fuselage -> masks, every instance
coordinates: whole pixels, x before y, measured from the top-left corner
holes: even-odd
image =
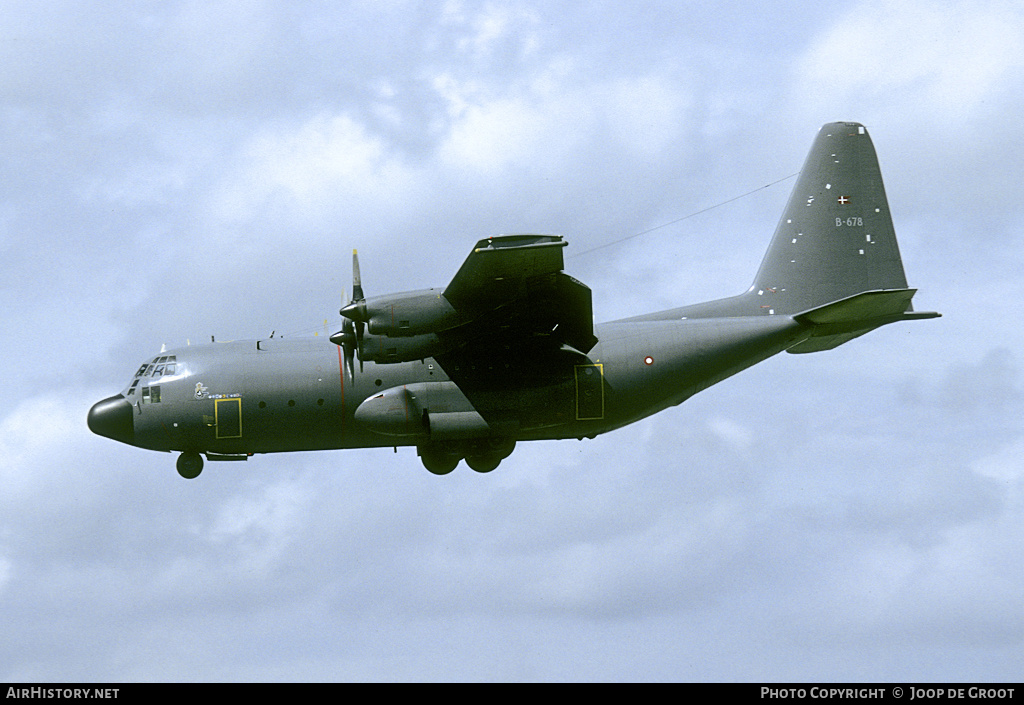
[[[394,364],[367,363],[349,379],[338,346],[318,337],[213,343],[164,351],[144,362],[123,392],[96,405],[89,415],[90,426],[99,433],[139,447],[162,451],[189,451],[228,456],[291,451],[423,444],[444,433],[441,421],[479,415],[500,423],[461,429],[461,437],[494,433],[515,440],[594,437],[679,403],[699,391],[804,339],[807,329],[787,316],[680,320],[657,313],[648,319],[611,322],[596,327],[599,344],[586,356],[566,349],[564,356],[539,360],[513,354],[479,362],[480,370],[457,371],[494,381],[487,386],[457,385],[434,358]]]

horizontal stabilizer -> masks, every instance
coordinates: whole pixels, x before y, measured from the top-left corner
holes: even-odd
[[[893,315],[899,316],[909,308],[916,289],[897,289],[868,291],[818,307],[793,316],[798,322],[816,324],[832,324],[862,321]]]
[[[868,291],[808,310],[793,317],[800,324],[813,326],[812,337],[790,348],[789,353],[805,353],[831,349],[883,325],[898,321],[940,317],[936,312],[914,312],[911,307],[911,301],[917,289],[893,289]]]

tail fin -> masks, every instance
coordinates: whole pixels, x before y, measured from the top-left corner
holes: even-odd
[[[753,290],[775,314],[795,315],[866,291],[906,289],[907,284],[875,150],[866,129],[858,123],[837,122],[824,125],[815,140],[754,282]]]
[[[938,317],[937,313],[914,313],[910,302],[916,290],[908,288],[875,150],[866,129],[860,123],[840,122],[824,124],[815,140],[751,288],[743,294],[653,314],[641,318],[700,318],[787,315],[810,328],[810,338],[789,349],[790,353],[830,349],[882,325],[896,321]]]

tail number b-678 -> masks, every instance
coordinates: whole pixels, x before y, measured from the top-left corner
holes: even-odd
[[[848,217],[844,219],[837,217],[835,220],[836,227],[841,227],[845,226],[850,227],[856,227],[863,226],[863,217]]]

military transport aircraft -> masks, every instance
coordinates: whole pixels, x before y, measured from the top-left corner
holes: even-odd
[[[194,478],[202,471],[204,454],[209,461],[243,460],[261,453],[348,448],[415,446],[424,466],[434,474],[449,474],[463,458],[472,470],[489,472],[511,453],[518,441],[594,437],[661,411],[754,364],[783,351],[805,353],[831,349],[887,323],[940,316],[913,310],[906,280],[874,147],[864,126],[841,121],[821,127],[751,288],[739,295],[594,326],[590,289],[563,271],[563,238],[551,235],[501,235],[478,241],[447,287],[368,298],[363,294],[357,256],[354,252],[352,302],[342,308],[343,328],[330,338],[267,339],[189,346],[147,358],[121,393],[98,402],[88,411],[88,428],[100,435],[146,449],[181,452],[176,468],[183,477]]]

